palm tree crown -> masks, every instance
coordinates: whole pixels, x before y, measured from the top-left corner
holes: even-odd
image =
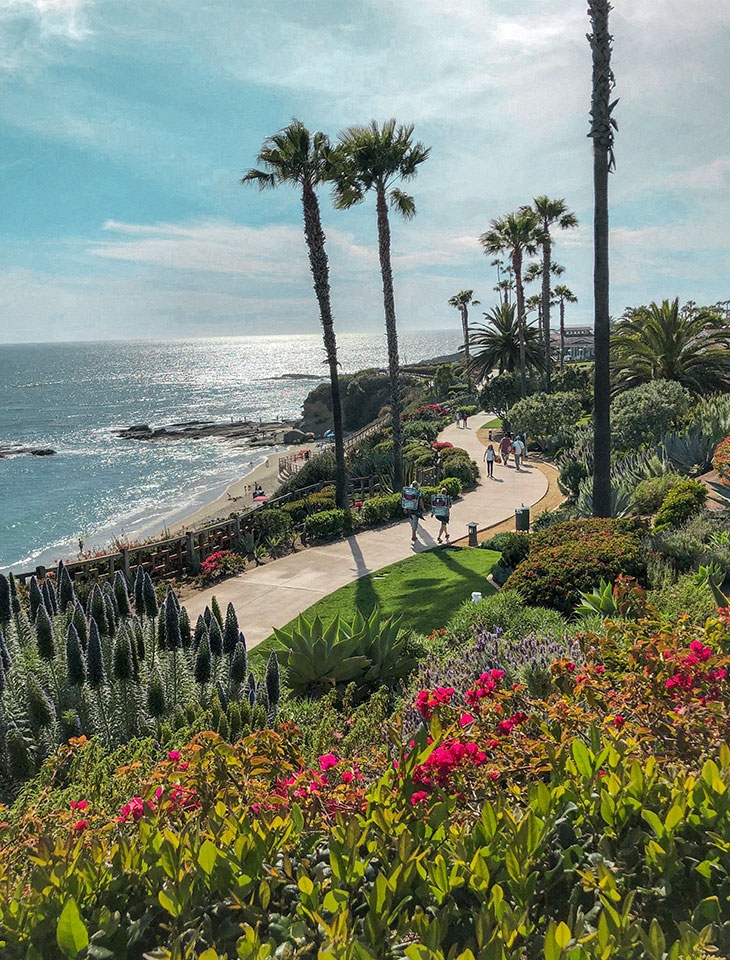
[[[473,290],[463,290],[449,298],[448,304],[460,311],[462,324],[463,340],[463,345],[465,353],[465,364],[468,390],[471,395],[471,375],[470,364],[469,341],[468,308],[471,305],[479,305],[481,302],[473,298]]]
[[[675,380],[695,394],[706,394],[730,389],[730,329],[723,325],[721,318],[713,312],[705,309],[694,309],[685,315],[679,308],[679,303],[677,298],[670,303],[667,299],[660,305],[654,303],[631,310],[626,317],[618,322],[611,337],[612,355],[611,367],[614,392],[619,392],[655,379]]]
[[[379,127],[376,120],[365,126],[353,126],[339,135],[340,142],[335,152],[333,181],[335,205],[342,210],[362,202],[370,189],[375,191],[376,201],[379,255],[382,281],[390,384],[394,471],[394,490],[403,483],[398,344],[391,258],[391,245],[388,205],[406,219],[411,219],[416,213],[414,199],[395,185],[398,181],[409,181],[417,175],[418,168],[428,157],[431,150],[419,142],[413,142],[413,125],[398,125],[393,118]]]
[[[520,348],[520,375],[522,396],[526,395],[525,318],[524,295],[522,268],[524,256],[534,256],[537,250],[539,221],[537,215],[529,208],[523,207],[516,212],[490,222],[490,229],[480,236],[479,240],[487,256],[506,252],[510,256],[515,282]]]
[[[469,336],[470,344],[473,350],[470,363],[473,372],[479,380],[489,377],[495,368],[501,373],[519,369],[521,362],[521,348],[524,344],[524,355],[527,366],[541,369],[543,365],[543,354],[536,327],[532,325],[526,326],[522,337],[519,323],[516,316],[516,308],[514,304],[501,303],[489,312],[484,314],[487,324],[473,323]]]
[[[294,119],[287,127],[265,140],[257,159],[263,169],[250,169],[241,182],[258,184],[261,189],[273,188],[285,184],[301,187],[304,228],[315,292],[319,306],[325,351],[330,374],[336,466],[336,501],[339,508],[348,509],[341,402],[339,386],[337,348],[330,298],[329,270],[318,200],[315,190],[329,175],[331,147],[327,136],[318,132],[311,134],[299,120]]]

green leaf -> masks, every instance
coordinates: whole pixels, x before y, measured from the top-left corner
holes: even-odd
[[[314,885],[311,879],[305,875],[300,878],[298,882],[298,886],[302,893],[306,896],[310,896],[314,889]]]
[[[653,917],[649,930],[647,948],[653,960],[661,960],[664,954],[666,946],[665,937],[657,920]]]
[[[76,958],[79,952],[87,947],[89,943],[88,931],[81,917],[75,900],[71,898],[66,903],[59,917],[56,934],[56,939],[59,947],[66,957]]]
[[[206,839],[201,846],[198,856],[198,863],[206,875],[210,876],[215,865],[218,855],[218,850],[211,840]]]
[[[173,917],[178,917],[183,909],[174,894],[164,890],[160,890],[158,893],[158,900],[161,906]]]
[[[543,949],[545,960],[559,960],[562,949],[558,946],[556,938],[556,926],[553,920],[551,920],[548,927],[544,942]]]
[[[655,833],[657,837],[661,838],[664,834],[664,827],[660,819],[655,812],[648,810],[642,810],[641,814],[643,818]]]
[[[561,951],[566,949],[570,941],[572,935],[569,927],[564,922],[560,922],[555,929],[555,940]]]
[[[594,772],[590,753],[585,744],[581,741],[576,739],[572,742],[571,749],[572,755],[579,773],[585,777],[592,777]]]

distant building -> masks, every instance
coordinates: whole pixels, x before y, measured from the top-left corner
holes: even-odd
[[[572,327],[566,326],[564,332],[564,360],[588,360],[594,358],[594,332],[592,326]],[[551,330],[551,342],[554,350],[559,353],[560,347],[560,331]]]

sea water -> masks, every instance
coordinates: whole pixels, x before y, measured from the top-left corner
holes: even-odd
[[[55,449],[55,455],[43,457],[24,455],[0,459],[0,569],[22,571],[76,556],[80,537],[86,550],[104,549],[117,537],[136,541],[175,527],[175,523],[223,493],[227,486],[279,450],[248,447],[240,442],[212,438],[158,442],[124,440],[115,431],[134,424],[147,424],[152,428],[194,420],[210,421],[296,419],[301,415],[301,403],[318,380],[286,378],[298,374],[325,380],[328,376],[321,335],[296,335],[201,339],[161,342],[103,342],[0,345],[0,446],[15,445]],[[387,363],[385,334],[339,334],[338,348],[342,373]],[[403,332],[400,336],[402,362],[410,362],[456,352],[462,339],[460,331]]]

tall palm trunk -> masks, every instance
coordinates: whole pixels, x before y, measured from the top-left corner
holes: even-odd
[[[565,325],[564,321],[565,315],[565,300],[561,297],[559,304],[560,308],[560,369],[563,373],[564,367],[565,335]]]
[[[385,185],[379,179],[376,184],[377,216],[379,255],[383,287],[384,309],[387,340],[392,426],[394,471],[393,480],[393,489],[397,491],[402,487],[403,479],[401,420],[401,399],[400,395],[398,346],[390,247],[390,232]]]
[[[347,495],[342,412],[338,370],[337,347],[331,308],[328,261],[325,246],[325,236],[322,228],[318,200],[312,184],[305,181],[302,193],[305,233],[314,288],[320,311],[320,316],[323,329],[323,338],[330,377],[336,468],[336,489],[335,496],[337,507],[348,510],[349,502]]]
[[[472,384],[470,366],[469,337],[468,316],[468,308],[466,304],[460,304],[460,309],[464,342],[464,352],[466,377],[468,394],[471,396],[472,390]]]
[[[512,260],[515,277],[518,320],[520,366],[520,390],[522,399],[526,396],[526,366],[525,343],[525,320],[524,291],[522,279],[522,250],[516,247]]]
[[[607,0],[588,0],[588,10],[593,29],[589,39],[592,49],[592,76],[591,135],[593,139],[594,215],[594,335],[595,341],[593,514],[599,517],[611,516],[610,462],[610,331],[609,308],[609,236],[608,177],[613,161],[610,91],[613,85],[613,77],[610,64],[612,39],[608,31],[610,4]]]
[[[546,235],[542,245],[543,253],[542,292],[541,317],[543,326],[545,357],[545,378],[546,392],[551,392],[550,309],[550,278],[551,256],[551,243],[549,233],[546,229]]]

